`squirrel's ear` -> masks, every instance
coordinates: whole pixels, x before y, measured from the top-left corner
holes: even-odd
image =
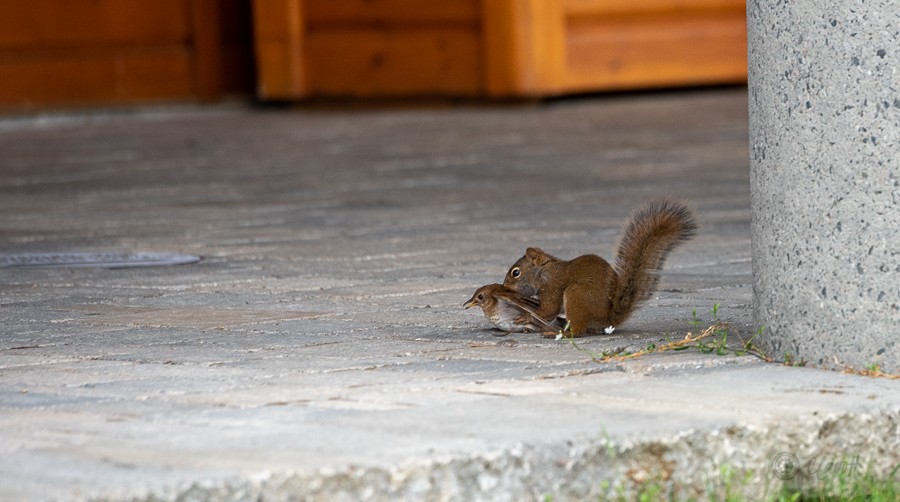
[[[531,247],[526,250],[526,256],[531,263],[536,266],[540,266],[543,265],[549,261],[549,256],[544,251],[539,248],[531,248]]]

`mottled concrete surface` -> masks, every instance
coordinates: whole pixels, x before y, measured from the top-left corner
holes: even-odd
[[[774,352],[787,352],[822,366],[852,365],[858,368],[876,364],[888,372],[900,373],[900,142],[900,47],[897,42],[900,13],[895,0],[832,0],[814,5],[807,3],[752,1],[748,4],[751,130],[753,183],[755,289],[758,293],[755,320],[771,328],[760,342]]]
[[[0,253],[88,251],[180,252],[204,257],[197,265],[122,269],[0,269],[0,499],[393,499],[578,499],[656,479],[691,495],[722,487],[722,468],[752,473],[745,487],[751,494],[780,485],[772,464],[784,452],[801,464],[790,480],[811,479],[816,461],[856,455],[881,473],[898,464],[900,383],[762,362],[750,356],[704,354],[694,349],[601,364],[591,361],[591,352],[633,350],[685,336],[695,312],[708,326],[711,306],[747,340],[757,330],[751,323],[750,217],[746,93],[739,89],[575,100],[524,106],[476,106],[395,110],[264,110],[230,107],[0,120]],[[688,200],[697,209],[701,230],[695,240],[676,250],[667,263],[658,294],[612,335],[584,338],[578,347],[529,333],[496,338],[481,313],[460,308],[478,285],[501,280],[507,267],[531,244],[566,258],[591,251],[611,257],[622,220],[633,206],[663,194]]]

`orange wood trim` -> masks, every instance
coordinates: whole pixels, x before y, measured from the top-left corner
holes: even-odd
[[[565,19],[560,0],[482,0],[482,34],[484,42],[484,72],[485,90],[490,96],[535,95],[555,94],[561,89],[559,80],[565,69]]]
[[[308,90],[304,65],[305,33],[306,29],[303,0],[253,0],[254,30],[255,48],[257,63],[257,95],[263,99],[297,99],[307,96]]]
[[[370,27],[312,30],[306,38],[306,67],[309,77],[307,83],[310,94],[329,96],[387,96],[478,95],[481,91],[480,70],[481,46],[478,31],[473,27],[454,27],[431,27],[427,30],[394,28],[388,29]]]
[[[476,23],[478,19],[480,0],[304,0],[306,18],[309,26],[314,28],[323,25],[351,25],[355,26],[364,25],[410,25],[421,26],[429,24],[465,24]]]
[[[67,106],[101,105],[111,103],[131,103],[190,98],[192,91],[192,68],[191,55],[180,44],[135,51],[129,48],[118,49],[114,48],[80,49],[60,53],[53,51],[36,51],[25,53],[20,57],[0,58],[0,75],[9,76],[0,80],[0,109],[26,109],[60,105]]]
[[[670,16],[603,20],[595,18],[569,22],[567,31],[568,55],[565,88],[571,91],[585,91],[603,89],[621,89],[685,84],[745,82],[747,69],[746,56],[745,17],[727,12],[721,12],[687,17],[674,14]]]
[[[655,16],[674,13],[689,15],[698,12],[744,11],[746,2],[742,0],[643,0],[639,1],[629,0],[564,0],[564,9],[567,17],[618,16]]]
[[[482,34],[484,50],[484,86],[487,94],[493,96],[512,96],[535,91],[535,68],[529,64],[530,60],[525,57],[529,38],[524,17],[528,12],[521,9],[519,0],[482,0]]]
[[[190,19],[192,27],[194,88],[199,100],[205,102],[210,102],[220,99],[223,86],[223,72],[221,1],[223,0],[190,0]]]
[[[535,33],[534,46],[534,58],[540,74],[539,84],[546,94],[559,94],[563,92],[563,78],[567,70],[566,65],[567,56],[566,21],[563,0],[530,0],[532,7]]]
[[[159,46],[184,42],[189,36],[190,26],[187,18],[186,1],[129,0],[1,0],[0,5],[0,50],[69,50],[74,49],[129,46],[134,47]]]

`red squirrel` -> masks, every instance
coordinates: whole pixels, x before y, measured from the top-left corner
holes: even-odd
[[[580,256],[570,260],[562,260],[552,256],[540,249],[531,247],[508,270],[503,285],[526,297],[535,296],[539,297],[540,307],[530,315],[539,319],[554,319],[563,312],[573,336],[583,336],[587,331],[618,326],[626,320],[640,303],[650,298],[658,284],[658,273],[670,251],[678,245],[692,238],[697,228],[692,211],[684,204],[667,200],[658,200],[634,212],[626,224],[619,244],[614,268],[601,257],[591,254]]]

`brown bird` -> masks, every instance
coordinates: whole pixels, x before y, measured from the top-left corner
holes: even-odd
[[[538,300],[523,295],[500,284],[489,284],[479,288],[474,294],[464,305],[466,309],[476,306],[481,307],[485,315],[492,324],[506,333],[496,336],[503,336],[511,332],[532,332],[557,333],[565,321],[557,317],[548,322],[534,315],[540,306]]]

